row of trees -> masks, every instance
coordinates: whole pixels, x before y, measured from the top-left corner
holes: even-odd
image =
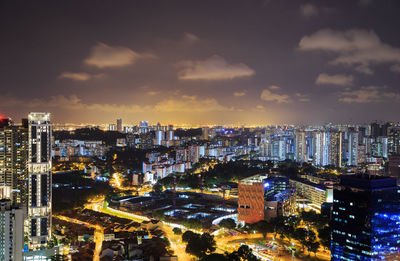
[[[295,216],[281,217],[274,219],[269,222],[263,220],[259,222],[252,224],[247,227],[248,231],[256,231],[264,235],[264,239],[268,233],[274,233],[274,237],[280,236],[281,239],[290,241],[295,240],[302,246],[303,252],[305,248],[309,253],[311,252],[316,253],[320,245],[328,249],[330,248],[330,228],[328,224],[328,219],[314,212],[311,211],[307,212],[302,212],[299,217]]]
[[[330,249],[330,239],[331,235],[328,218],[313,211],[306,212],[302,212],[299,216],[279,217],[268,222],[263,220],[253,224],[247,225],[243,228],[249,232],[256,231],[262,234],[265,240],[268,233],[273,233],[275,238],[279,235],[281,239],[290,241],[295,240],[302,246],[303,252],[306,248],[309,254],[310,252],[316,253],[321,244],[326,249]],[[219,224],[220,227],[228,229],[233,229],[237,226],[233,219],[229,218],[222,220]]]
[[[231,253],[219,254],[215,254],[214,252],[216,249],[216,243],[213,236],[208,233],[198,234],[189,230],[182,234],[182,241],[187,243],[186,248],[187,253],[197,257],[202,261],[239,261],[244,260],[251,261],[255,261],[260,260],[252,254],[252,250],[246,245],[241,246],[238,250]],[[177,234],[180,232],[178,228],[173,230]]]

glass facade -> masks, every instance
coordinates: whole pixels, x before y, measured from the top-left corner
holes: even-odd
[[[396,180],[391,178],[378,177],[363,175],[347,175],[341,177],[340,185],[334,190],[334,196],[331,229],[332,227],[332,250],[331,254],[332,260],[387,260],[389,256],[398,255],[400,248],[400,208],[399,191],[396,185]]]

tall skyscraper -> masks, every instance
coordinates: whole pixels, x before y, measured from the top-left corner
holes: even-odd
[[[123,131],[122,124],[122,119],[120,118],[118,119],[117,120],[117,130],[118,132],[122,132]]]
[[[314,150],[314,155],[313,160],[314,158],[314,164],[318,166],[324,166],[329,164],[329,145],[329,140],[330,142],[329,136],[329,132],[319,131],[315,132],[314,133],[314,147],[313,152]]]
[[[400,196],[398,188],[396,184],[396,179],[378,176],[358,175],[342,175],[340,183],[334,190],[334,194],[332,218],[331,226],[332,234],[331,260],[390,260],[389,257],[396,256],[400,256]]]
[[[28,117],[29,131],[29,137],[28,141],[29,145],[28,162],[28,192],[27,213],[28,217],[25,221],[25,232],[28,237],[28,248],[34,249],[41,245],[47,244],[51,236],[51,191],[52,187],[51,170],[52,166],[51,155],[51,144],[52,130],[50,122],[50,113],[43,113],[31,112]]]
[[[161,145],[161,144],[164,139],[164,132],[161,130],[156,130],[155,133],[155,145]]]
[[[306,162],[307,159],[306,154],[306,134],[304,131],[298,130],[295,135],[296,156],[296,160],[301,163],[304,162]]]
[[[24,239],[23,223],[24,217],[24,211],[20,208],[12,205],[11,200],[7,199],[1,199],[0,202],[0,260],[5,261],[18,261],[22,260],[22,254]]]
[[[342,132],[337,132],[331,131],[329,137],[330,141],[329,142],[329,163],[330,165],[334,165],[336,167],[341,167],[342,165]]]
[[[167,140],[173,140],[174,138],[174,132],[173,125],[171,124],[168,125]]]
[[[202,139],[204,140],[208,140],[209,138],[209,128],[207,127],[203,127],[202,132]]]
[[[358,132],[357,132],[353,130],[349,130],[348,135],[348,160],[347,165],[353,166],[357,166],[358,162]]]
[[[18,204],[26,202],[26,192],[27,184],[26,186],[27,170],[27,152],[28,148],[27,141],[28,132],[26,123],[19,125],[13,125],[12,121],[8,118],[0,119],[0,198],[4,198],[11,199],[13,204]]]

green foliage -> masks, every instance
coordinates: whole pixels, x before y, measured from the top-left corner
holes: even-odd
[[[181,235],[182,234],[182,230],[180,228],[176,227],[172,229],[174,230],[173,231],[175,235]]]
[[[68,260],[67,256],[58,254],[55,255],[50,257],[50,260],[53,261],[63,261]]]
[[[207,255],[201,258],[200,261],[227,261],[232,259],[227,259],[227,258],[224,254],[220,254],[212,253],[214,254]]]
[[[154,210],[152,214],[153,218],[160,220],[165,220],[165,215],[163,210]]]
[[[196,237],[197,233],[195,233],[192,231],[190,230],[185,231],[182,235],[182,241],[185,242],[189,242],[192,238]]]
[[[265,240],[267,233],[271,233],[275,231],[274,230],[275,227],[273,223],[265,221],[266,220],[262,220],[260,221],[251,225],[252,229],[253,229],[262,234]]]
[[[305,223],[318,229],[319,228],[321,228],[328,224],[329,220],[330,219],[320,214],[318,214],[314,211],[310,210],[312,211],[305,211],[301,212],[300,217]]]
[[[258,261],[259,259],[253,254],[251,249],[246,245],[242,245],[238,250],[231,253],[219,254],[212,254],[205,256],[199,260],[203,261]]]
[[[216,248],[216,243],[213,236],[208,233],[204,233],[201,235],[196,233],[190,234],[186,234],[186,231],[182,236],[182,240],[186,242],[187,242],[186,248],[186,252],[199,258],[202,258],[214,252]]]
[[[331,231],[330,226],[325,226],[319,229],[318,230],[318,236],[323,247],[327,248],[325,249],[330,249],[331,245]]]
[[[291,177],[297,177],[298,171],[299,173],[299,164],[294,161],[290,160],[286,160],[279,163],[278,169],[280,173],[290,178]]]
[[[308,230],[305,228],[299,228],[294,231],[294,237],[302,246],[304,252],[304,248],[307,248],[308,252],[314,252],[314,253],[318,250],[319,246],[316,235],[313,230]]]
[[[190,229],[193,229],[198,230],[202,228],[202,222],[196,219],[192,219],[194,218],[190,219],[189,219],[182,222],[182,225]]]
[[[153,189],[154,193],[159,194],[161,193],[163,189],[161,184],[157,183],[153,186]]]
[[[234,229],[236,226],[236,222],[231,218],[226,218],[228,219],[224,219],[220,221],[219,226],[223,228],[230,229]]]
[[[53,184],[56,183],[69,184],[69,187],[63,187],[53,188],[52,192],[53,202],[52,208],[55,213],[83,206],[88,200],[96,196],[101,195],[107,195],[112,188],[110,187],[108,183],[103,182],[99,182],[87,177],[83,172],[78,172],[76,173],[72,173],[60,174],[52,175],[53,180]],[[91,188],[77,189],[72,189],[72,187],[87,187],[87,186]]]
[[[258,261],[259,259],[253,254],[251,249],[246,245],[242,245],[238,250],[233,252],[229,255],[227,256],[231,259],[228,260],[234,260],[241,261],[239,260],[254,261]]]

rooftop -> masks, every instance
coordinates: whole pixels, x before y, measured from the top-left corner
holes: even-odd
[[[267,174],[258,174],[253,176],[240,180],[239,184],[249,185],[253,185],[253,183],[263,183],[265,179],[266,179],[270,176]]]
[[[373,175],[359,174],[355,174],[353,175],[344,175],[340,176],[340,185],[356,188],[368,189],[385,188],[396,187],[397,183],[395,178],[381,176]]]

